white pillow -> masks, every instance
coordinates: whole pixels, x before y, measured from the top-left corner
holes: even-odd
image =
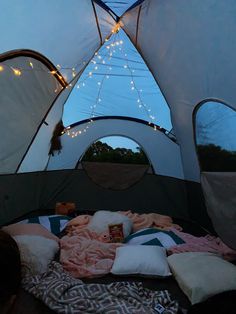
[[[211,253],[203,252],[189,252],[187,253],[174,254],[168,257],[168,261],[173,274],[182,290],[187,296],[192,304],[201,302],[212,296],[225,291],[236,289],[236,266],[226,261],[219,256]]]
[[[20,251],[22,267],[22,276],[40,274],[46,271],[49,263],[52,261],[55,255],[59,249],[59,246],[57,241],[40,236],[28,235],[22,235],[18,236],[13,237],[17,243]]]
[[[130,274],[133,275],[137,274],[151,276],[160,276],[162,277],[171,275],[171,273],[167,261],[165,248],[156,246],[133,245],[126,245],[128,246],[123,246],[116,249],[116,255],[111,272],[112,274],[119,275],[126,275]]]
[[[133,224],[131,219],[126,216],[119,213],[109,211],[101,210],[102,211],[97,211],[92,217],[88,226],[89,229],[96,232],[97,233],[109,232],[108,224],[123,224],[123,229],[124,237],[128,236],[130,233],[132,229]]]

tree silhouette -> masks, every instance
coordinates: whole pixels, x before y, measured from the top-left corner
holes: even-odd
[[[201,168],[202,171],[217,172],[223,172],[232,171],[232,172],[236,171],[236,151],[230,151],[223,149],[219,146],[213,144],[210,144],[206,145],[198,145],[197,148],[198,155]]]
[[[91,145],[84,155],[82,159],[82,161],[105,162],[117,163],[136,164],[149,164],[149,161],[145,154],[141,148],[141,147],[138,148],[138,152],[134,152],[130,149],[117,147],[118,148],[113,148],[107,144],[100,141],[97,141]]]

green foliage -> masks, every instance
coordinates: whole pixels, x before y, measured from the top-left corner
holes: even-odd
[[[106,143],[102,143],[101,141],[97,141],[89,147],[82,159],[82,161],[105,162],[117,163],[134,164],[149,164],[149,162],[145,154],[140,147],[137,147],[138,151],[139,152],[134,152],[130,149],[123,148],[119,148],[119,147],[114,149]]]
[[[223,149],[219,146],[217,146],[213,144],[209,144],[207,145],[198,145],[197,148],[198,155],[201,168],[202,171],[217,172],[228,172],[232,171],[232,172],[236,171],[236,151],[230,151]]]

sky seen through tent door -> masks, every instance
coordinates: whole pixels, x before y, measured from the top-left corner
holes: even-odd
[[[137,51],[124,32],[121,30],[112,36],[95,55],[79,79],[64,107],[63,122],[65,126],[67,126],[82,120],[102,116],[126,116],[141,119],[158,125],[169,131],[172,129],[170,117],[170,110],[157,84],[142,58]]]

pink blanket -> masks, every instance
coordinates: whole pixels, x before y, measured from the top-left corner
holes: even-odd
[[[116,248],[122,245],[121,243],[110,243],[110,238],[108,233],[97,234],[86,228],[93,216],[87,215],[80,215],[73,219],[69,222],[66,229],[67,235],[62,238],[60,242],[61,249],[60,260],[64,269],[70,273],[74,277],[79,278],[96,276],[100,276],[109,273],[115,257]],[[182,231],[181,227],[172,223],[172,218],[167,216],[156,214],[134,214],[130,211],[126,212],[120,212],[120,213],[128,216],[133,222],[133,231],[136,231],[146,227],[156,226],[160,228],[168,228],[174,226]]]
[[[185,241],[185,242],[186,243],[177,245],[168,249],[168,254],[187,252],[209,252],[218,254],[222,255],[223,258],[229,261],[231,261],[236,260],[236,251],[230,248],[218,237],[208,235],[200,237],[196,237],[187,233],[182,232],[177,230],[173,228],[171,228],[172,231]]]
[[[170,229],[168,228],[173,227],[176,229],[181,231],[182,229],[179,225],[173,224],[173,221],[171,217],[155,213],[143,214],[132,213],[131,211],[119,211],[119,213],[125,215],[131,219],[133,223],[133,232],[135,232],[141,229],[151,227],[157,227],[161,229]],[[72,230],[84,229],[89,223],[92,217],[91,215],[80,215],[70,221],[67,225],[67,229],[69,233]]]
[[[64,236],[60,241],[61,250],[60,259],[64,269],[70,273],[74,278],[79,278],[104,275],[110,272],[115,256],[115,252],[117,247],[123,245],[119,243],[107,243],[108,239],[106,234],[99,235],[86,229],[78,229],[70,232],[70,236]]]

